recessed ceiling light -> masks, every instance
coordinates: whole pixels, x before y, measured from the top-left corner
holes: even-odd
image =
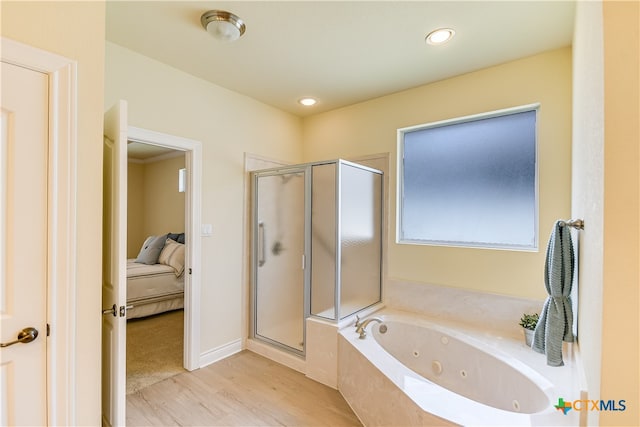
[[[309,97],[304,97],[306,98],[303,98],[298,101],[301,105],[306,106],[312,106],[316,104],[317,102],[317,100],[313,98]]]
[[[435,45],[439,45],[445,43],[451,39],[455,34],[455,30],[448,28],[441,28],[435,30],[431,32],[426,36],[425,40],[428,44]]]

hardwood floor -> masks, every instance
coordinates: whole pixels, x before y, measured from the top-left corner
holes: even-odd
[[[201,369],[177,375],[127,396],[127,426],[134,426],[344,426],[360,426],[361,424],[339,392],[307,378],[302,374],[249,351],[244,351]]]

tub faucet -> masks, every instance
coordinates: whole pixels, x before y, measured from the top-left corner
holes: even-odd
[[[359,333],[359,338],[363,340],[366,336],[366,328],[370,322],[374,321],[380,323],[384,322],[379,318],[377,317],[372,317],[370,318],[358,323],[356,326],[356,333]]]

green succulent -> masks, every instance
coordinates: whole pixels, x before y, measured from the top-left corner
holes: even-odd
[[[524,328],[530,330],[534,330],[539,319],[539,314],[537,313],[533,313],[535,314],[523,314],[523,315],[520,320],[519,324]]]

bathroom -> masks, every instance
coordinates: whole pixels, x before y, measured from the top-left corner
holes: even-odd
[[[131,122],[135,125],[209,141],[207,120],[236,122],[240,126],[221,126],[216,129],[216,140],[243,141],[243,145],[203,151],[203,164],[210,165],[204,172],[203,222],[214,224],[212,238],[203,238],[203,253],[208,261],[203,266],[203,277],[207,278],[202,287],[202,301],[208,306],[201,314],[201,325],[226,324],[226,328],[202,332],[202,363],[211,362],[243,348],[255,349],[255,341],[250,339],[251,273],[249,259],[251,245],[248,171],[268,168],[278,164],[295,164],[337,158],[352,160],[378,155],[388,158],[384,168],[385,219],[383,271],[383,299],[387,305],[405,308],[408,301],[423,304],[412,309],[419,311],[438,299],[435,295],[440,291],[447,295],[460,291],[453,298],[482,295],[537,301],[540,306],[546,295],[543,284],[544,246],[554,221],[582,213],[575,205],[572,187],[573,173],[586,173],[572,168],[573,156],[581,154],[572,152],[574,72],[574,52],[571,47],[564,47],[336,110],[300,119],[277,111],[260,109],[254,118],[261,126],[244,127],[239,124],[247,118],[226,109],[227,102],[244,111],[254,108],[254,101],[225,91],[108,41],[106,45],[106,77],[105,106],[124,98],[132,105]],[[404,245],[395,243],[394,227],[396,223],[397,129],[409,126],[533,103],[541,104],[538,133],[539,187],[539,251],[510,251],[469,248]],[[181,123],[170,119],[177,111],[158,112],[154,107],[164,99],[172,99],[175,105],[190,105],[190,113]],[[520,311],[506,312],[500,322],[517,331]],[[489,305],[473,305],[473,316],[480,318],[495,310]],[[199,102],[203,92],[218,103]],[[245,253],[243,258],[228,258],[223,254]],[[304,366],[294,357],[291,363],[304,370]],[[304,134],[304,144],[296,144]]]
[[[393,306],[405,300],[396,284],[403,283],[425,295],[428,288],[538,300],[544,299],[543,275],[544,245],[553,221],[559,218],[585,218],[585,230],[579,234],[580,342],[588,385],[595,398],[638,401],[637,256],[638,189],[637,118],[627,116],[637,111],[637,45],[637,3],[577,2],[571,46],[516,60],[317,115],[302,118],[205,81],[124,47],[124,42],[114,40],[107,23],[113,18],[111,6],[100,2],[72,3],[54,2],[2,2],[2,35],[76,60],[79,68],[78,97],[78,198],[77,277],[77,304],[68,309],[78,317],[78,339],[70,353],[72,370],[67,410],[78,425],[97,425],[100,421],[100,323],[96,314],[100,306],[101,257],[100,252],[100,211],[103,112],[120,99],[130,102],[130,125],[203,141],[203,222],[213,225],[211,237],[202,237],[203,260],[200,324],[200,362],[203,366],[246,347],[249,334],[249,249],[246,163],[249,155],[266,160],[266,168],[274,161],[293,164],[336,158],[354,160],[371,155],[388,155],[386,222],[383,300]],[[396,134],[397,128],[537,102],[545,108],[540,140],[539,249],[537,253],[400,245],[394,242],[396,183]],[[636,403],[623,412],[588,413],[589,425],[638,425]],[[515,317],[504,325],[518,325]]]
[[[355,159],[373,154],[389,154],[388,195],[384,298],[388,303],[398,280],[420,288],[424,285],[535,299],[544,298],[541,269],[543,254],[471,249],[415,247],[394,244],[396,128],[534,102],[554,110],[542,147],[540,163],[556,165],[540,175],[540,243],[544,243],[552,221],[558,218],[585,218],[585,231],[580,234],[579,278],[580,284],[579,338],[589,387],[599,399],[627,399],[635,404],[623,412],[589,412],[589,425],[638,425],[638,256],[638,111],[638,2],[576,2],[572,47],[521,59],[303,119],[188,74],[126,48],[115,39],[109,24],[113,3],[97,2],[2,2],[2,36],[73,59],[78,65],[77,102],[77,215],[73,224],[79,232],[75,239],[78,257],[69,260],[76,268],[75,300],[69,301],[65,311],[78,320],[68,353],[71,372],[56,393],[59,398],[56,419],[60,425],[100,425],[100,359],[101,201],[103,113],[120,98],[129,101],[131,125],[203,141],[203,222],[213,224],[212,237],[202,239],[203,270],[200,357],[201,366],[246,346],[249,329],[249,270],[245,255],[248,249],[245,164],[247,154],[291,164],[333,158]],[[518,319],[504,319],[505,324],[515,324]],[[154,39],[147,44],[165,47]],[[144,14],[136,15],[144,23]]]

